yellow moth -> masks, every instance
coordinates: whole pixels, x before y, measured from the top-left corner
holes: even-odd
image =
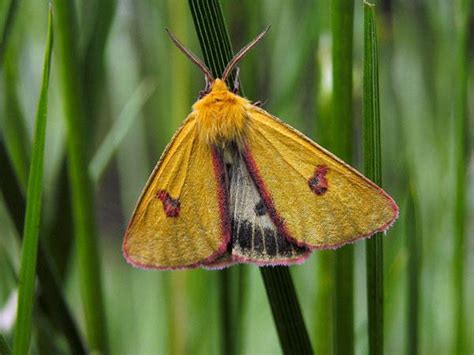
[[[301,133],[238,94],[238,81],[232,91],[227,87],[226,80],[239,61],[265,34],[268,28],[235,55],[225,69],[221,78],[214,78],[209,69],[168,31],[171,39],[204,73],[207,85],[189,115],[175,134],[152,173],[142,193],[127,229],[123,243],[123,253],[128,263],[141,268],[169,269],[203,267],[208,268],[220,268],[243,262],[261,265],[284,265],[304,262],[312,250],[336,248],[388,229],[398,216],[398,207],[388,194],[357,171]]]

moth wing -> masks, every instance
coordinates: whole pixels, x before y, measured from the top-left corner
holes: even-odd
[[[250,122],[247,142],[244,151],[244,159],[274,222],[285,236],[301,245],[314,249],[336,248],[343,245],[388,229],[398,216],[398,207],[389,195],[379,187],[347,164],[296,130],[261,109],[255,107],[250,110]]]
[[[123,241],[123,253],[127,261],[136,267],[147,268],[170,269],[196,267],[213,260],[223,253],[230,238],[230,229],[228,218],[224,171],[222,161],[217,152],[207,145],[199,142],[195,119],[191,114],[172,139],[152,173],[137,204]]]

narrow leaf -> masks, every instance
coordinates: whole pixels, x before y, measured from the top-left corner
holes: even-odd
[[[44,152],[47,115],[48,93],[51,56],[53,42],[52,15],[52,9],[50,5],[48,19],[48,31],[43,70],[43,75],[41,91],[37,110],[33,148],[28,183],[24,233],[21,256],[20,277],[17,319],[14,342],[14,354],[28,354],[31,335],[33,302],[36,277],[36,264],[41,210]]]
[[[331,128],[328,132],[329,150],[347,162],[352,161],[352,149],[353,111],[352,106],[353,102],[352,93],[352,68],[354,5],[354,0],[332,0],[331,7],[332,33],[333,93],[332,110],[333,114]],[[334,265],[335,278],[334,289],[335,293],[334,306],[334,350],[335,354],[349,355],[354,353],[354,311],[353,307],[354,301],[353,297],[354,279],[353,273],[354,265],[354,249],[352,245],[347,245],[337,250]]]
[[[288,267],[277,267],[271,268],[265,267],[260,269],[270,303],[282,350],[286,354],[312,354],[312,348],[291,276]],[[188,0],[206,65],[210,68],[214,76],[219,77],[232,57],[232,50],[221,7],[218,0],[203,1],[199,0]],[[233,319],[224,320],[225,326],[223,332],[234,331],[240,328]],[[230,343],[231,339],[226,339],[222,350],[236,352],[235,346]],[[221,281],[224,287],[229,287],[228,282],[229,278],[223,274]],[[234,77],[228,79],[228,84],[232,87]],[[223,273],[232,272],[229,270],[222,270]],[[240,265],[238,271],[245,270]],[[229,294],[228,291],[222,291],[222,294]],[[243,310],[237,310],[239,314]]]
[[[418,228],[419,224],[417,218],[418,205],[416,202],[416,195],[412,186],[409,193],[406,210],[406,232],[408,255],[408,279],[407,292],[408,296],[406,334],[407,338],[407,355],[414,355],[419,354],[419,330],[420,284],[421,252],[421,234]]]
[[[94,199],[92,183],[87,172],[87,150],[88,134],[86,130],[83,97],[83,84],[81,80],[81,67],[79,63],[77,21],[75,11],[75,1],[71,0],[55,1],[58,64],[62,89],[62,95],[67,134],[68,166],[72,204],[81,293],[85,318],[86,332],[90,351],[108,352],[107,332],[101,278],[101,264],[99,260],[99,255],[94,208]]]
[[[378,53],[374,5],[368,2],[364,2],[364,62],[363,85],[363,135],[364,171],[366,176],[380,186],[382,182],[381,157],[380,120],[378,70]],[[369,354],[383,354],[383,279],[383,240],[381,234],[376,234],[370,239],[366,241],[367,294],[368,310],[368,320]]]
[[[104,139],[90,163],[89,166],[89,173],[95,185],[98,183],[103,173],[132,125],[134,120],[155,89],[154,83],[150,80],[145,79],[138,87],[126,103],[119,115],[114,125]]]

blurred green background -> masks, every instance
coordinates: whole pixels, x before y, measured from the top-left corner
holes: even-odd
[[[202,74],[172,44],[163,29],[168,26],[189,49],[201,54],[187,1],[182,0],[98,1],[77,1],[78,33],[74,34],[82,67],[87,139],[84,143],[92,159],[113,127],[119,134],[111,139],[119,143],[114,155],[94,181],[95,205],[100,241],[99,247],[110,350],[111,354],[211,354],[220,353],[219,271],[187,271],[163,272],[132,269],[121,256],[121,242],[128,219],[151,170],[180,122],[185,118],[204,83]],[[377,1],[383,166],[383,185],[401,207],[401,216],[384,238],[385,304],[385,353],[400,354],[407,348],[409,315],[419,315],[419,351],[424,354],[450,354],[455,352],[458,297],[455,283],[460,257],[465,263],[464,285],[467,353],[474,351],[474,295],[473,150],[469,148],[463,168],[467,175],[466,204],[466,243],[456,245],[456,158],[460,140],[456,126],[456,108],[459,92],[459,11],[457,1]],[[263,100],[267,110],[323,144],[327,141],[319,123],[330,115],[332,90],[330,1],[221,0],[222,7],[235,52],[269,24],[273,27],[264,40],[242,61],[240,75],[245,94],[251,101]],[[0,133],[20,185],[25,192],[47,26],[47,1],[26,0],[18,2],[8,42],[0,62]],[[67,300],[84,334],[84,324],[76,259],[70,231],[67,188],[63,187],[65,151],[64,97],[55,47],[50,84],[42,224],[57,226],[39,236],[48,245],[64,286]],[[281,352],[272,316],[257,266],[244,266],[246,275],[239,312],[242,317],[241,351],[246,354],[276,354]],[[13,325],[7,318],[12,309],[10,300],[16,289],[21,249],[11,215],[0,194],[0,332],[11,341]],[[321,255],[334,252],[316,252],[304,265],[290,267],[314,349],[332,332],[321,333],[319,292]],[[353,73],[354,165],[361,169],[363,2],[355,1]],[[365,254],[365,242],[356,243],[354,275],[355,353],[368,353]],[[409,241],[415,237],[419,246],[419,302],[416,309],[408,309]],[[52,327],[36,308],[33,351]],[[468,32],[467,70],[462,75],[473,78],[473,21],[471,16]],[[463,132],[472,143],[473,80],[468,80],[468,124]],[[0,0],[0,29],[4,28],[12,1]],[[410,190],[414,191],[414,211],[407,219],[406,205]],[[67,349],[63,340],[59,339],[58,352]]]

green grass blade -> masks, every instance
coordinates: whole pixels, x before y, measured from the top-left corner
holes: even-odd
[[[63,333],[68,343],[72,354],[85,354],[86,352],[80,336],[78,328],[68,307],[56,276],[51,259],[43,244],[44,240],[40,240],[37,263],[37,272],[40,286],[39,299],[39,308],[50,320],[55,326],[58,331]],[[25,218],[25,202],[6,150],[0,135],[0,165],[2,168],[2,174],[0,174],[0,190],[6,206],[16,228],[18,237],[21,239],[23,234],[23,222]],[[42,234],[45,234],[43,227]]]
[[[421,234],[418,228],[419,225],[417,216],[418,212],[418,205],[416,201],[416,195],[412,186],[409,192],[406,210],[406,232],[408,255],[408,280],[407,291],[408,297],[406,330],[407,344],[407,355],[415,355],[419,354],[420,345],[419,338],[420,333],[419,329],[420,289],[421,251]]]
[[[215,77],[221,76],[225,66],[232,56],[232,51],[228,34],[225,26],[222,11],[219,2],[215,0],[207,1],[193,0],[189,0],[189,5],[205,62]],[[232,269],[226,269],[219,272],[219,282],[220,304],[219,308],[221,336],[221,353],[230,354],[232,355],[237,354],[240,342],[241,314],[242,310],[237,310],[234,306],[235,304],[234,299],[240,292],[233,292],[233,274],[246,272],[245,266],[238,266]],[[227,82],[230,86],[234,79],[230,79]]]
[[[75,234],[78,259],[81,293],[85,317],[86,331],[90,351],[108,352],[106,323],[104,307],[97,235],[97,230],[95,222],[94,203],[92,184],[87,171],[87,149],[88,136],[85,127],[85,118],[82,94],[83,88],[80,78],[81,71],[77,49],[78,37],[74,5],[76,1],[70,0],[55,1],[58,64],[60,73],[67,131],[68,167],[69,171]]]
[[[328,149],[345,161],[350,163],[352,159],[352,135],[353,125],[352,118],[353,114],[352,103],[352,62],[353,40],[354,0],[333,0],[331,4],[332,34],[333,87],[332,116],[332,129],[328,133],[331,140]],[[337,251],[334,264],[335,268],[335,281],[334,288],[335,294],[334,313],[334,350],[336,354],[350,355],[354,353],[354,339],[353,280],[354,250],[352,245],[347,245]]]
[[[26,208],[24,234],[22,246],[19,291],[17,321],[15,330],[14,345],[14,353],[20,355],[28,353],[31,336],[33,301],[36,277],[36,266],[41,210],[44,153],[47,115],[49,78],[53,37],[52,9],[50,5],[48,19],[48,31],[43,70],[43,75],[41,91],[37,110],[33,149],[29,177],[27,194],[28,198]]]
[[[116,151],[132,125],[134,120],[155,89],[155,84],[150,80],[145,79],[138,87],[126,103],[119,115],[115,123],[104,139],[91,161],[89,165],[89,173],[95,185],[97,184]]]
[[[12,353],[10,348],[7,343],[5,338],[4,338],[3,334],[0,333],[0,354],[5,355],[11,355]]]
[[[455,307],[455,346],[453,351],[458,354],[468,353],[468,336],[466,332],[465,287],[466,240],[467,194],[467,185],[466,181],[468,165],[469,143],[468,104],[469,50],[469,20],[473,10],[472,0],[458,0],[457,5],[457,28],[458,34],[457,71],[457,90],[455,112],[455,137],[456,141],[455,158],[456,179],[455,196],[455,213],[454,228],[455,238],[454,261],[454,287],[456,296]]]
[[[281,346],[285,354],[307,354],[312,353],[311,345],[291,276],[287,267],[277,267],[273,268],[260,268],[271,307]],[[232,56],[232,49],[219,2],[215,0],[208,1],[196,0],[189,0],[190,5],[196,29],[203,53],[205,62],[215,76],[219,76]],[[234,346],[228,338],[223,347],[227,351],[237,352]],[[235,324],[235,320],[231,319],[224,323],[229,325],[234,322],[232,329],[239,329],[239,325]],[[229,78],[228,83],[232,87],[233,78]],[[224,275],[221,282],[227,282]],[[230,272],[229,269],[222,272]],[[229,331],[224,328],[224,332]]]
[[[364,1],[364,57],[363,90],[363,135],[364,171],[366,176],[380,186],[382,182],[381,153],[379,91],[378,68],[378,54],[374,4]],[[376,234],[366,242],[367,291],[369,354],[383,354],[383,303],[384,297],[383,286],[383,240],[381,234]]]
[[[2,32],[1,36],[0,49],[0,67],[2,66],[5,52],[7,47],[8,41],[11,31],[13,27],[14,21],[18,6],[18,0],[11,0],[8,8],[7,15]]]

